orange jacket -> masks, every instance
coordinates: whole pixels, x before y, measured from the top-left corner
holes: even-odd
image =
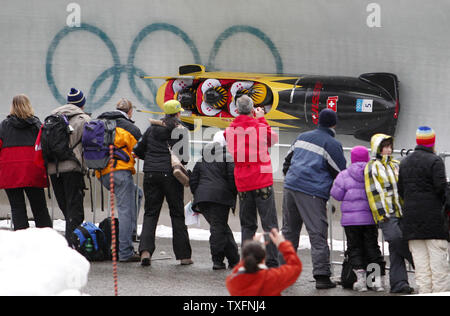
[[[279,250],[287,263],[277,268],[262,269],[254,273],[246,273],[242,261],[235,267],[230,275],[226,279],[226,285],[229,292],[232,296],[281,296],[281,292],[296,282],[302,270],[302,264],[295,251],[290,241],[284,241],[279,246]]]
[[[116,120],[116,127],[114,144],[116,148],[123,150],[128,156],[130,158],[129,161],[117,160],[113,171],[124,170],[130,170],[134,175],[136,171],[134,166],[135,164],[135,160],[132,153],[134,148],[142,135],[138,127],[130,120],[124,116],[123,112],[117,111],[102,113],[98,118],[101,119],[112,119]],[[105,175],[111,172],[110,168],[109,166],[102,170],[101,175]],[[97,177],[100,177],[100,173],[96,172]]]

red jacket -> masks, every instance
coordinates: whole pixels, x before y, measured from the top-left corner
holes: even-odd
[[[48,183],[46,176],[46,171],[44,165],[38,166],[35,163],[35,156],[36,154],[34,146],[41,124],[38,118],[34,117],[24,120],[18,118],[14,116],[8,116],[0,125],[0,189],[6,189],[30,187],[46,188]]]
[[[226,285],[229,292],[232,296],[281,296],[281,292],[296,282],[302,270],[302,263],[298,257],[290,241],[284,241],[279,246],[279,250],[282,254],[286,263],[278,268],[262,269],[254,273],[246,273],[242,261],[234,268],[232,273],[226,278]]]
[[[240,192],[250,191],[267,187],[273,185],[273,178],[271,161],[268,149],[278,141],[278,135],[272,131],[264,117],[256,119],[245,115],[239,115],[225,131],[225,137],[227,141],[228,149],[233,157],[235,165],[235,179],[237,190]]]

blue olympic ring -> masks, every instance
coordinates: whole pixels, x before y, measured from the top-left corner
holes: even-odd
[[[140,78],[147,74],[142,70],[134,65],[137,50],[144,39],[152,33],[158,31],[167,31],[174,34],[183,40],[192,52],[195,64],[201,64],[201,60],[199,52],[196,45],[184,31],[173,25],[165,23],[156,23],[146,26],[137,36],[134,40],[130,49],[128,59],[126,65],[122,65],[116,48],[111,40],[103,31],[96,27],[88,24],[83,23],[79,28],[66,27],[56,34],[49,47],[46,59],[46,74],[47,82],[52,93],[58,102],[62,104],[66,103],[65,97],[61,94],[56,86],[54,78],[52,61],[53,61],[56,49],[64,37],[73,32],[80,31],[86,31],[99,37],[104,43],[110,51],[113,61],[113,66],[102,72],[96,79],[89,90],[88,99],[89,110],[95,110],[100,108],[110,100],[116,91],[119,84],[122,72],[126,72],[128,76],[128,80],[132,91],[141,103],[149,109],[156,103],[156,96],[158,88],[152,80],[143,80],[154,97],[154,101],[149,101],[138,88],[135,79],[136,75]],[[283,73],[282,59],[277,49],[269,37],[259,30],[253,27],[247,26],[233,26],[224,31],[216,40],[208,60],[208,69],[215,69],[214,65],[217,54],[225,40],[237,33],[248,33],[255,36],[265,43],[272,53],[276,63],[277,73]],[[113,78],[111,84],[105,95],[95,102],[94,98],[98,89],[111,75]]]

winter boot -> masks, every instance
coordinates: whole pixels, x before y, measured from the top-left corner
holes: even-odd
[[[363,269],[359,269],[357,270],[353,270],[356,275],[357,279],[357,280],[353,285],[353,290],[360,292],[365,292],[369,289],[367,289],[366,278],[366,271]]]
[[[385,290],[386,280],[386,276],[384,275],[381,276],[376,278],[371,287],[372,290],[378,292],[384,292]]]
[[[328,289],[335,288],[337,284],[331,281],[329,276],[321,275],[316,275],[318,276],[314,276],[314,277],[316,281],[316,289]]]

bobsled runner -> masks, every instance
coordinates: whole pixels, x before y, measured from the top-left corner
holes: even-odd
[[[273,127],[277,127],[281,131],[292,131],[301,132],[313,129],[318,125],[319,112],[326,107],[337,112],[338,122],[335,130],[337,134],[352,135],[361,140],[369,141],[372,135],[378,132],[394,136],[400,108],[397,75],[390,73],[366,73],[357,77],[309,75],[282,75],[232,72],[207,72],[203,65],[186,65],[179,67],[179,75],[158,77],[143,77],[147,79],[166,79],[165,83],[159,87],[156,98],[157,105],[161,108],[166,101],[177,98],[183,106],[182,121],[190,127],[194,126],[195,120],[201,119],[200,123],[204,126],[226,128],[238,114],[235,101],[239,96],[246,94],[252,98],[255,106],[264,108],[266,121]]]

